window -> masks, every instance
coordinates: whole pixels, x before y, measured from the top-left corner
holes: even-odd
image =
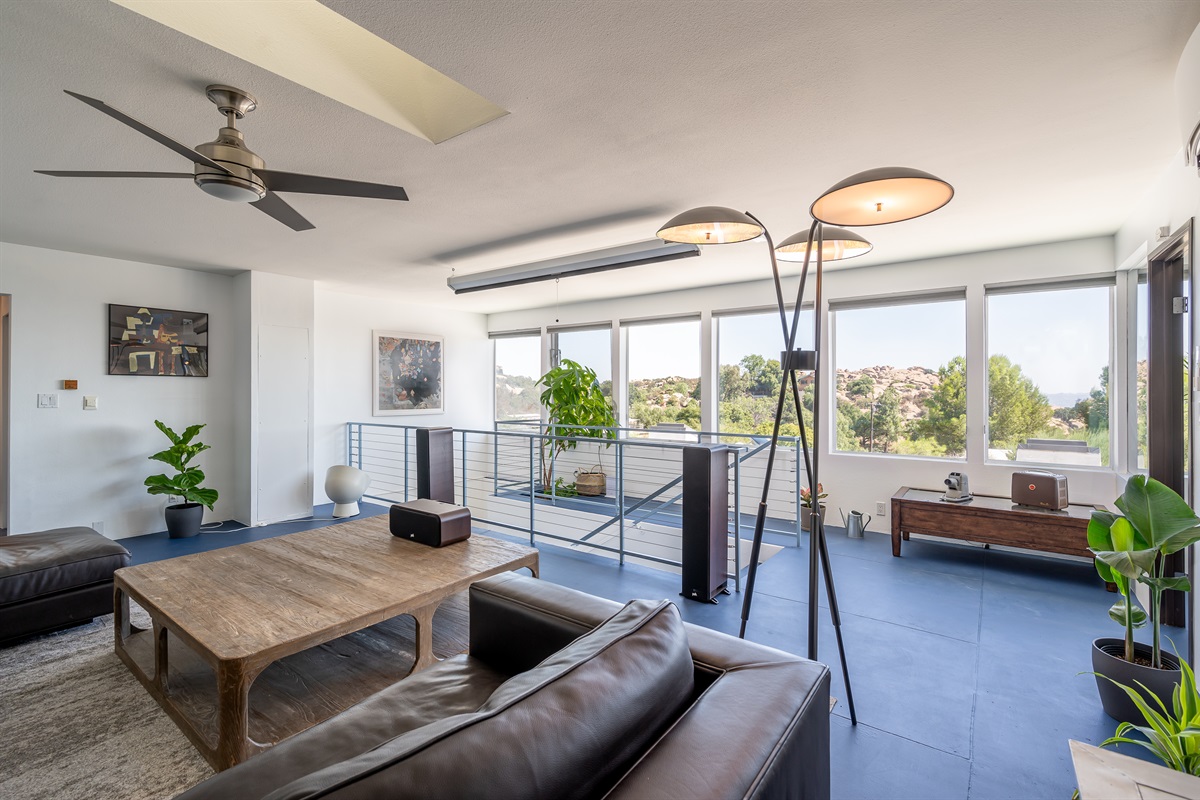
[[[627,324],[625,330],[626,358],[628,385],[628,423],[630,427],[699,431],[701,426],[700,377],[700,323],[698,319],[690,320]]]
[[[601,328],[584,328],[568,329],[552,332],[551,345],[552,363],[561,363],[563,359],[573,361],[591,369],[595,372],[603,393],[607,398],[612,396],[612,340],[610,326]]]
[[[901,300],[831,302],[836,378],[836,449],[842,451],[954,458],[965,458],[966,424],[965,300],[961,291]]]
[[[1135,386],[1137,451],[1136,471],[1145,473],[1148,468],[1148,426],[1147,421],[1148,399],[1148,344],[1149,336],[1148,313],[1148,300],[1146,276],[1143,272],[1138,279],[1136,298],[1136,325],[1135,368],[1136,382]]]
[[[771,434],[782,374],[779,358],[784,346],[781,321],[777,311],[721,316],[717,319],[718,360],[718,432]],[[811,310],[805,309],[801,311],[796,347],[812,350],[813,315]],[[781,434],[792,437],[799,434],[794,405],[790,398],[785,406]],[[806,424],[810,432],[812,404],[811,377],[801,375],[801,382]],[[788,311],[789,325],[792,313]]]
[[[1105,466],[1109,464],[1109,393],[1112,281],[1054,287],[990,290],[986,300],[988,356],[988,459],[1081,466]]]
[[[541,374],[541,338],[539,333],[527,333],[494,337],[495,388],[495,417],[496,421],[521,420],[540,420],[539,390],[535,385]]]

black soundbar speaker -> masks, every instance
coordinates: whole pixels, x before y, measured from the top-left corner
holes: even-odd
[[[418,499],[430,499],[451,504],[455,503],[454,490],[453,427],[432,427],[416,429],[416,446],[417,494]]]
[[[728,445],[690,445],[683,449],[682,476],[682,595],[687,599],[715,603],[717,594],[727,593],[727,545],[729,525],[728,510]]]

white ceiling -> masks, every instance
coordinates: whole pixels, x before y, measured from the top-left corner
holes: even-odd
[[[1197,0],[871,0],[706,2],[612,0],[572,3],[549,0],[326,0],[326,5],[508,110],[512,114],[436,146],[108,2],[0,2],[0,240],[210,271],[261,270],[312,278],[353,292],[393,292],[402,300],[488,312],[554,303],[553,283],[454,297],[444,285],[451,268],[471,272],[645,239],[667,218],[688,207],[717,203],[755,212],[781,238],[807,225],[807,206],[821,191],[850,173],[875,166],[904,165],[928,170],[954,183],[957,198],[934,216],[865,231],[877,246],[861,265],[1113,233],[1180,147],[1172,87],[1177,56],[1200,18]],[[240,125],[269,168],[404,185],[410,203],[291,194],[285,198],[318,227],[298,234],[250,208],[209,198],[186,181],[114,181],[55,178],[32,174],[34,169],[190,170],[185,160],[62,93],[67,88],[102,100],[189,145],[213,139],[222,119],[202,93],[208,83],[233,84],[256,94],[261,106]],[[691,259],[562,281],[562,302],[764,277],[767,265],[759,244]]]

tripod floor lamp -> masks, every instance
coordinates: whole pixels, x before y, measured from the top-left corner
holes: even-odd
[[[761,498],[757,511],[739,636],[744,637],[749,618],[768,505],[768,497],[782,420],[789,387],[793,397],[812,504],[808,585],[808,659],[818,659],[818,567],[822,570],[839,653],[852,723],[857,721],[842,638],[836,594],[818,496],[822,392],[820,374],[823,263],[865,254],[873,248],[865,238],[843,227],[864,227],[903,221],[933,212],[948,203],[955,193],[950,184],[926,172],[910,168],[890,167],[860,172],[832,186],[809,207],[813,221],[809,229],[793,235],[776,247],[764,223],[750,213],[719,206],[700,207],[681,213],[666,223],[656,234],[665,241],[703,245],[739,243],[764,236],[770,253],[772,274],[785,347],[781,354],[782,379],[776,407]],[[810,264],[815,255],[814,349],[810,351],[795,348]],[[796,299],[789,321],[777,260],[803,262]],[[812,436],[806,431],[798,373],[813,373]]]

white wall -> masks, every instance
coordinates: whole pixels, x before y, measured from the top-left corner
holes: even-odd
[[[350,422],[375,422],[422,426],[453,426],[457,428],[491,429],[493,413],[493,357],[485,315],[423,306],[407,305],[395,297],[352,294],[330,290],[317,283],[315,298],[315,350],[316,358],[314,503],[325,503],[324,474],[330,465],[345,463],[345,423]],[[444,413],[372,417],[372,331],[376,329],[441,335],[445,337],[445,409]]]
[[[160,468],[146,458],[168,443],[152,424],[156,418],[177,429],[199,422],[208,423],[200,438],[214,448],[197,459],[209,476],[207,484],[222,494],[212,518],[223,520],[233,506],[234,412],[228,398],[233,386],[235,341],[232,323],[233,278],[226,276],[10,244],[0,242],[0,293],[12,294],[11,399],[11,533],[102,522],[109,538],[121,538],[164,529],[165,497],[147,495],[141,482]],[[107,376],[108,306],[109,302],[199,311],[210,314],[210,378]],[[57,393],[59,409],[37,409],[37,393]],[[98,395],[99,410],[83,411],[83,395]],[[63,379],[78,379],[78,391],[61,390]]]
[[[987,363],[983,324],[984,286],[988,284],[1109,273],[1115,269],[1112,237],[1095,238],[857,269],[834,269],[825,273],[825,299],[882,295],[964,287],[968,306],[967,363]],[[986,419],[985,380],[980,369],[969,372],[968,403],[973,414],[968,433],[967,463],[952,460],[830,453],[823,448],[820,479],[828,491],[831,519],[838,519],[837,508],[874,513],[874,502],[888,500],[901,485],[939,489],[949,470],[967,471],[974,492],[1008,496],[1013,465],[986,463],[983,423]],[[539,309],[492,314],[488,319],[489,331],[528,329],[549,325],[557,317],[565,325],[678,314],[771,306],[775,292],[768,280],[745,283]],[[1118,479],[1112,470],[1058,469],[1069,477],[1072,501],[1084,503],[1110,503],[1117,495]],[[822,360],[826,409],[832,407],[831,357]],[[823,441],[829,443],[833,414],[824,414]],[[785,279],[785,296],[794,297],[798,278]],[[748,244],[747,259],[767,257]],[[827,318],[823,329],[827,338],[830,329]],[[887,530],[886,520],[882,523],[873,529]],[[830,353],[828,337],[822,352]]]
[[[236,283],[239,329],[238,375],[233,401],[236,407],[238,436],[236,443],[239,505],[233,508],[238,519],[255,525],[308,516],[313,512],[308,500],[313,495],[313,392],[315,365],[311,352],[315,336],[314,323],[315,286],[312,280],[255,271],[238,276]],[[309,355],[303,358],[297,353],[266,352],[260,345],[260,333],[266,326],[285,328],[309,345]],[[280,395],[277,385],[260,381],[260,366],[264,358],[272,360],[271,368],[291,369],[302,376],[300,384],[307,384],[307,394]],[[305,438],[305,442],[279,442],[279,438],[262,439],[261,428],[284,416],[294,422],[295,436]],[[294,413],[294,404],[302,405],[301,414]],[[279,364],[281,358],[293,363]]]

